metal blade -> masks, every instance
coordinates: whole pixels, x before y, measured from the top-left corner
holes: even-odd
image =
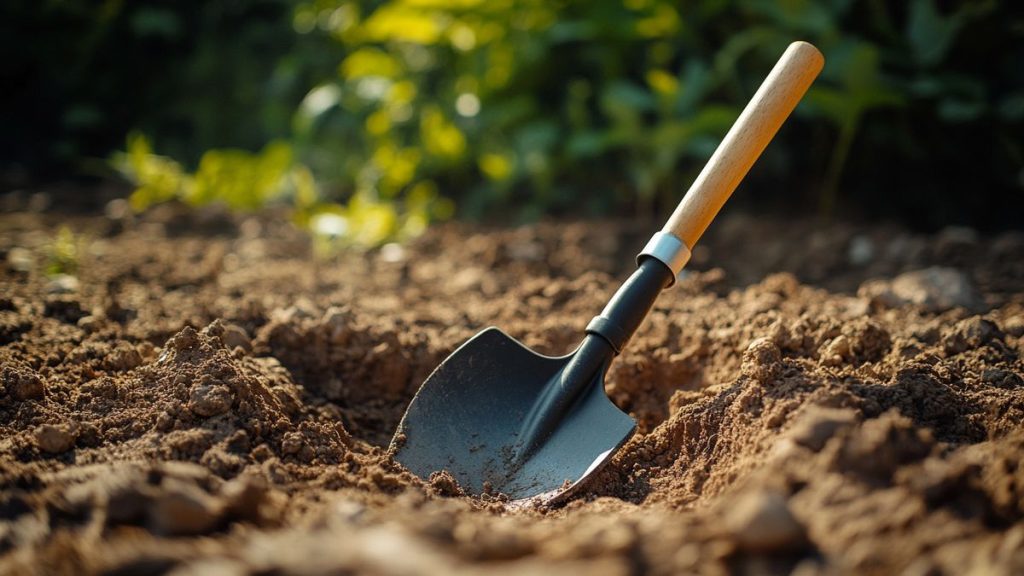
[[[562,496],[599,468],[635,430],[635,422],[611,403],[604,392],[603,371],[593,375],[592,383],[561,418],[551,434],[525,456],[519,453],[524,420],[541,399],[545,390],[573,358],[573,354],[558,359],[537,354],[497,328],[487,328],[455,351],[427,378],[410,405],[391,444],[397,460],[424,480],[436,471],[447,470],[467,492],[478,495],[488,491],[505,494],[514,500],[535,498],[548,501]]]

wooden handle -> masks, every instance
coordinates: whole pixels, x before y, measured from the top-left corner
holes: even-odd
[[[663,230],[676,236],[692,249],[707,227],[800,100],[824,65],[824,58],[817,48],[806,42],[799,41],[791,44],[740,115],[667,222]]]

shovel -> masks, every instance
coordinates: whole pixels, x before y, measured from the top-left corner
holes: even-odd
[[[660,292],[673,284],[690,257],[691,249],[814,80],[825,62],[820,52],[806,41],[791,44],[748,104],[661,231],[656,233],[637,257],[638,268],[587,327],[583,341],[575,351],[563,357],[547,357],[533,351],[495,327],[485,329],[458,348],[432,372],[412,400],[389,447],[397,461],[422,479],[446,470],[468,494],[506,498],[519,504],[554,503],[565,499],[605,464],[635,431],[636,422],[612,403],[604,391],[604,377],[611,363],[643,321]]]

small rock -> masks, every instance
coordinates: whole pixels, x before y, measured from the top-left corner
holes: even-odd
[[[406,259],[405,250],[399,243],[388,243],[381,247],[379,255],[381,261],[389,263],[396,263],[401,262]]]
[[[248,352],[252,352],[252,347],[251,340],[247,332],[242,328],[234,324],[224,324],[223,328],[223,332],[220,337],[225,346],[229,349],[233,349],[239,347]]]
[[[149,511],[149,520],[155,532],[167,535],[193,535],[207,533],[216,526],[219,521],[222,504],[219,499],[215,498],[194,484],[174,478],[165,478],[161,484],[161,489]]]
[[[744,494],[729,507],[724,516],[724,522],[727,529],[735,538],[739,547],[750,552],[765,553],[797,549],[807,543],[804,528],[791,513],[786,498],[780,494],[772,491],[759,490]]]
[[[769,338],[758,338],[751,342],[743,354],[741,369],[742,374],[762,384],[769,382],[778,376],[781,371],[781,353],[779,347]]]
[[[7,252],[7,264],[14,271],[22,273],[27,273],[31,271],[34,265],[34,258],[31,251],[22,247],[14,247]]]
[[[61,426],[57,426],[49,424],[45,424],[36,429],[34,436],[37,446],[42,450],[48,453],[53,454],[63,453],[68,450],[74,445],[75,439],[74,435],[65,428]]]
[[[230,408],[233,401],[233,394],[229,388],[221,384],[200,384],[193,387],[190,392],[190,398],[187,406],[190,411],[202,417],[212,417],[227,412]]]
[[[859,419],[856,411],[849,409],[839,409],[810,405],[796,421],[792,428],[788,431],[787,436],[793,442],[816,452],[820,451],[831,438],[840,430],[855,425]]]
[[[56,274],[46,286],[46,292],[50,294],[68,294],[78,292],[80,284],[76,277],[66,274]]]
[[[845,335],[841,334],[832,340],[825,346],[820,354],[823,364],[830,366],[838,366],[853,355],[849,338]]]
[[[874,259],[875,253],[875,248],[874,243],[871,238],[863,235],[853,237],[850,243],[847,254],[849,263],[853,266],[863,266],[869,263]]]
[[[938,312],[959,306],[969,309],[979,309],[983,304],[981,297],[971,278],[966,274],[956,269],[943,267],[932,267],[901,274],[891,281],[877,280],[866,281],[858,290],[858,296],[870,299],[872,303],[886,307],[894,307],[906,304],[913,304],[921,306],[929,311]]]
[[[990,320],[978,316],[974,316],[960,321],[944,335],[942,343],[946,354],[957,354],[971,349],[975,349],[996,340],[1005,341],[1005,336],[996,323]]]
[[[110,201],[105,205],[104,214],[109,220],[120,221],[129,218],[131,215],[131,208],[129,202],[123,198],[119,198]]]

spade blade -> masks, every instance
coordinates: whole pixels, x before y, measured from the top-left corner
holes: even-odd
[[[549,502],[565,496],[602,465],[633,433],[636,423],[609,400],[604,391],[605,361],[589,378],[584,391],[566,409],[553,415],[551,430],[526,452],[522,447],[524,422],[543,402],[545,391],[556,384],[578,351],[562,358],[539,355],[497,328],[487,328],[456,350],[429,376],[411,402],[391,444],[397,460],[415,474],[427,480],[433,472],[448,471],[467,492],[478,495],[488,492],[505,494],[514,500],[538,499]]]

